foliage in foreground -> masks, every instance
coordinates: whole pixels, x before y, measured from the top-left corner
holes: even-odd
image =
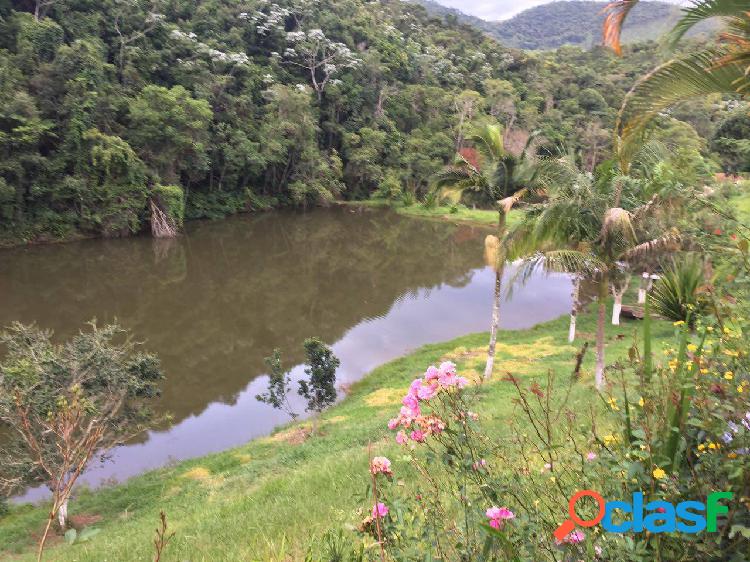
[[[500,560],[740,560],[750,545],[750,512],[748,508],[750,437],[750,388],[744,342],[735,319],[723,318],[691,335],[684,322],[676,322],[675,346],[665,361],[652,368],[652,358],[641,355],[637,345],[632,346],[629,361],[610,368],[610,385],[602,397],[604,408],[573,411],[566,402],[570,384],[549,376],[545,386],[534,383],[529,387],[510,374],[510,380],[517,390],[513,437],[507,445],[491,441],[482,430],[479,414],[472,411],[482,387],[461,390],[467,382],[450,362],[431,368],[410,386],[399,415],[389,423],[419,476],[417,488],[404,493],[390,482],[397,477],[386,457],[374,457],[370,461],[372,509],[358,528],[381,548],[381,559]],[[726,517],[720,515],[717,528],[693,536],[668,531],[663,534],[602,534],[600,529],[572,531],[560,540],[552,536],[566,516],[568,500],[582,488],[599,492],[605,499],[630,499],[633,493],[643,492],[647,515],[667,529],[666,508],[686,500],[703,501],[712,491],[731,492]],[[582,502],[578,506],[581,518],[593,519],[592,505]],[[612,517],[617,524],[630,519],[618,513]],[[646,340],[644,353],[650,353],[651,342]]]
[[[131,340],[120,341],[125,331],[115,324],[99,328],[92,322],[90,331],[82,332],[64,344],[54,344],[50,332],[16,323],[0,334],[0,342],[8,352],[0,366],[0,428],[8,431],[0,443],[0,494],[8,498],[30,486],[43,484],[49,487],[53,499],[46,527],[41,537],[38,556],[40,560],[53,519],[59,516],[60,528],[66,529],[68,503],[77,480],[95,455],[106,455],[110,449],[143,431],[152,418],[147,402],[159,394],[159,381],[163,376],[156,356],[136,351]]]

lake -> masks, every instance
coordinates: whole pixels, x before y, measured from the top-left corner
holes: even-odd
[[[336,384],[355,382],[375,367],[425,344],[489,329],[495,274],[483,264],[483,241],[488,229],[403,217],[387,210],[337,207],[306,212],[283,211],[233,217],[222,221],[189,223],[183,236],[174,240],[156,240],[146,237],[85,241],[57,245],[25,247],[0,251],[0,327],[16,320],[54,330],[57,338],[67,338],[94,317],[101,324],[116,319],[160,358],[167,377],[157,408],[173,415],[173,425],[154,430],[115,451],[110,461],[90,468],[82,480],[93,486],[126,477],[179,460],[226,449],[271,432],[288,418],[254,399],[266,386],[264,358],[278,348],[295,378],[302,373],[303,339],[316,335],[331,346],[341,361]],[[569,311],[571,284],[567,276],[539,274],[515,290],[502,309],[503,328],[526,328]],[[44,491],[32,489],[23,499],[37,499]]]

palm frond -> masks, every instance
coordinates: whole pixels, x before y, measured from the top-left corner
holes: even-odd
[[[602,11],[605,16],[603,27],[603,44],[613,49],[617,55],[621,55],[622,51],[621,44],[621,35],[624,23],[629,13],[635,6],[639,0],[617,0],[608,4]]]
[[[749,10],[747,0],[702,0],[700,1],[694,1],[692,6],[683,8],[683,15],[669,34],[669,41],[673,46],[694,26],[708,19],[715,17],[739,17]]]
[[[675,228],[671,228],[668,232],[661,236],[651,240],[641,243],[626,251],[622,256],[625,261],[629,261],[638,260],[668,251],[675,251],[679,249],[681,240],[680,232]]]
[[[540,269],[547,272],[575,274],[583,276],[592,276],[605,269],[606,265],[592,254],[588,252],[567,249],[536,253],[524,259],[518,268],[513,278],[513,282],[520,280],[524,284],[534,273]]]
[[[696,53],[681,59],[674,59],[656,68],[641,79],[626,96],[618,116],[616,125],[617,143],[616,147],[621,168],[626,174],[643,138],[646,127],[651,120],[662,111],[678,102],[694,97],[714,93],[736,93],[747,81],[744,69],[740,64],[728,64],[716,66],[715,62],[721,53],[715,50]]]
[[[475,175],[472,171],[464,167],[451,167],[436,173],[434,177],[434,186],[438,188],[455,186],[457,184],[473,179]]]
[[[487,124],[469,138],[477,145],[479,150],[487,154],[492,160],[500,160],[506,156],[506,152],[504,146],[504,141],[501,126],[494,124]]]

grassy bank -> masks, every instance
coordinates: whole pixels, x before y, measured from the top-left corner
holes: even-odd
[[[429,365],[447,359],[457,362],[460,372],[479,375],[483,366],[487,334],[473,334],[440,344],[429,345],[378,368],[352,387],[348,397],[322,416],[322,436],[304,439],[305,423],[287,426],[268,438],[259,439],[235,449],[186,462],[137,477],[124,484],[93,492],[81,491],[71,505],[71,514],[80,520],[94,521],[101,532],[89,542],[68,546],[58,538],[52,543],[47,559],[63,561],[104,561],[149,560],[152,555],[151,541],[160,510],[164,510],[176,535],[169,547],[165,560],[301,560],[312,537],[355,521],[354,509],[362,505],[367,478],[369,443],[377,454],[388,454],[401,475],[409,472],[385,425],[394,414],[409,382]],[[511,385],[501,380],[507,371],[527,380],[541,379],[549,369],[567,379],[572,371],[572,357],[583,339],[593,339],[595,328],[593,314],[580,315],[580,339],[574,347],[567,344],[567,317],[527,330],[501,333],[495,377],[485,388],[480,411],[488,432],[501,439],[513,412]],[[27,505],[13,508],[11,514],[0,520],[0,558],[32,560],[31,545],[47,517],[44,508]],[[636,323],[624,322],[621,327],[607,326],[609,362],[626,355]],[[570,399],[583,406],[595,399],[592,389],[593,353],[586,355],[583,377]],[[672,325],[661,321],[654,326],[655,336],[661,340],[672,334]]]
[[[462,205],[454,207],[444,206],[426,207],[418,203],[410,205],[382,200],[367,200],[365,201],[345,202],[344,205],[384,208],[390,208],[401,215],[419,218],[447,221],[455,223],[468,224],[479,226],[496,226],[498,221],[498,212],[493,210],[471,209]],[[509,213],[508,222],[509,227],[518,223],[523,219],[523,210],[514,209]]]

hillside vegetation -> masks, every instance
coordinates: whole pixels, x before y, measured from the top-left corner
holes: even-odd
[[[94,11],[86,0],[44,1],[37,20],[31,3],[18,0],[0,6],[0,244],[89,236],[124,236],[151,228],[157,236],[181,226],[183,220],[289,205],[315,205],[335,199],[363,199],[373,196],[423,198],[435,173],[448,164],[473,129],[486,120],[504,125],[508,150],[520,151],[533,130],[542,132],[535,143],[540,152],[555,153],[562,147],[584,153],[588,166],[600,160],[609,143],[608,128],[633,78],[649,69],[658,55],[651,47],[638,48],[619,59],[606,52],[564,51],[537,56],[506,48],[470,27],[430,17],[424,8],[402,2],[371,3],[360,0],[283,0],[279,2],[212,0],[200,2],[152,0],[102,1]]]
[[[588,48],[601,43],[601,31],[604,18],[602,11],[608,2],[585,0],[561,0],[530,8],[505,21],[486,21],[450,8],[446,8],[431,0],[415,0],[431,13],[443,17],[455,18],[458,22],[476,27],[507,46],[531,50],[555,49],[567,44]],[[681,14],[680,6],[658,1],[642,2],[633,9],[624,27],[623,40],[627,43],[656,40],[675,25]],[[699,36],[714,31],[716,26],[703,24],[697,27],[690,35]]]

